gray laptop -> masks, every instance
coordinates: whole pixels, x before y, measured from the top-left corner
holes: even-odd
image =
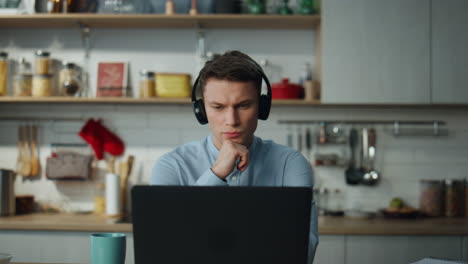
[[[306,264],[309,235],[310,215],[312,196],[312,188],[292,187],[199,187],[165,186],[135,186],[132,190],[132,210],[135,264],[277,264]]]

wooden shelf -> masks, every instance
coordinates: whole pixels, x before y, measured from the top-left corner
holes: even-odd
[[[190,104],[190,98],[143,98],[113,97],[87,98],[65,97],[14,97],[6,96],[4,97],[0,97],[0,104],[7,103],[40,103],[44,104],[51,103],[63,103],[86,104]],[[318,101],[292,100],[273,100],[273,105],[317,105],[321,103]]]
[[[222,28],[259,29],[314,29],[318,27],[320,23],[320,15],[210,15],[178,15],[144,14],[77,14],[44,14],[22,15],[0,15],[0,28],[70,28],[77,27],[82,24],[95,28],[198,28]]]

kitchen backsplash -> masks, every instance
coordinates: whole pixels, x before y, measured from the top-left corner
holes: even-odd
[[[344,168],[315,168],[316,186],[342,190],[345,198],[344,207],[372,210],[385,207],[392,197],[399,196],[413,206],[418,207],[420,179],[468,178],[468,109],[435,107],[420,108],[404,107],[347,107],[273,106],[269,121],[259,121],[257,136],[284,144],[289,130],[297,131],[297,126],[278,125],[278,120],[322,120],[326,119],[365,120],[442,120],[448,122],[449,137],[393,137],[388,126],[377,126],[377,158],[376,167],[382,174],[382,182],[375,187],[345,185]],[[84,143],[76,134],[88,117],[102,118],[105,124],[125,141],[127,147],[125,155],[134,154],[136,163],[129,179],[129,184],[144,184],[149,182],[152,166],[159,157],[179,144],[200,139],[208,133],[208,127],[198,125],[188,105],[130,105],[23,104],[0,104],[0,117],[79,117],[85,119],[80,122],[50,121],[40,122],[39,137],[40,157],[42,166],[51,151],[50,143]],[[96,79],[97,61],[129,61],[129,80],[137,96],[138,71],[143,68],[164,72],[188,72],[194,77],[201,65],[196,55],[196,32],[192,30],[154,30],[146,29],[118,30],[91,29],[91,50],[89,63],[91,94],[94,95]],[[296,83],[305,61],[315,66],[315,33],[309,30],[207,30],[206,35],[206,47],[208,51],[221,52],[230,49],[239,49],[248,53],[256,60],[268,59],[271,67],[265,70],[273,83],[283,77],[289,77]],[[83,53],[79,30],[59,29],[1,29],[0,49],[6,50],[14,60],[23,57],[32,62],[34,51],[38,49],[50,50],[52,58],[73,61],[83,66]],[[36,180],[18,178],[16,184],[17,194],[33,194],[38,201],[54,204],[68,210],[92,210],[94,196],[99,192],[96,183],[102,181],[102,174],[106,167],[105,162],[98,162],[97,180],[85,182],[56,182],[48,180],[43,176]],[[22,121],[0,121],[0,168],[15,168],[17,153],[17,130]],[[319,146],[316,151],[324,151],[325,146]],[[314,133],[318,126],[310,126]]]
[[[256,135],[286,145],[286,136],[289,129],[296,131],[298,127],[278,124],[278,120],[322,120],[326,119],[393,120],[445,120],[450,133],[448,137],[394,137],[390,130],[391,126],[374,126],[377,130],[377,157],[376,168],[382,173],[382,180],[378,186],[346,186],[344,176],[344,168],[333,168],[319,167],[315,168],[315,181],[317,187],[337,188],[341,189],[346,200],[345,207],[372,210],[385,207],[390,199],[395,196],[401,197],[411,205],[419,207],[419,179],[468,178],[468,124],[466,120],[468,110],[464,109],[427,108],[416,109],[408,107],[294,107],[274,106],[269,121],[260,121]],[[133,154],[137,160],[129,180],[130,184],[147,184],[155,161],[163,154],[169,151],[179,144],[202,138],[209,132],[208,127],[197,124],[189,105],[154,106],[150,105],[49,105],[17,105],[0,105],[1,116],[16,117],[26,116],[57,117],[60,112],[60,117],[99,117],[104,120],[104,124],[117,133],[127,144],[125,155]],[[102,181],[102,173],[107,165],[101,161],[97,165],[101,169],[95,181],[83,182],[56,182],[48,180],[43,176],[35,181],[18,177],[16,184],[17,194],[34,194],[37,200],[61,206],[68,210],[92,210],[93,200],[97,192],[96,183]],[[62,122],[46,121],[40,123],[39,140],[41,164],[45,164],[46,157],[51,153],[50,143],[83,143],[77,134],[84,122]],[[9,121],[1,121],[2,135],[0,139],[0,168],[15,168],[17,153],[17,127],[23,122]],[[301,126],[300,129],[311,128],[315,133],[317,126]],[[318,153],[324,151],[324,146],[315,146]]]

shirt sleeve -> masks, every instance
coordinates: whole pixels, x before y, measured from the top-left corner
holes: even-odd
[[[181,180],[178,170],[173,161],[167,155],[163,155],[155,164],[153,168],[151,177],[150,182],[151,185],[182,185],[183,183]]]
[[[199,177],[195,184],[197,186],[226,186],[228,185],[226,181],[224,181],[213,173],[213,172],[210,167],[203,173],[201,177]]]
[[[308,161],[304,158],[302,154],[298,152],[293,152],[289,157],[286,162],[284,174],[285,176],[283,182],[283,186],[303,186],[313,188],[313,171]],[[318,222],[316,205],[315,203],[315,199],[313,199],[311,207],[310,231],[309,238],[308,261],[309,264],[313,263],[317,246],[319,242],[318,235]]]

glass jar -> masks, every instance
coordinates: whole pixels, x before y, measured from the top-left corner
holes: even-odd
[[[146,98],[155,97],[155,73],[150,71],[145,70],[141,70],[140,73],[140,97],[142,98]]]
[[[441,216],[443,208],[443,202],[442,204],[443,194],[443,182],[436,180],[421,180],[420,183],[421,192],[420,195],[420,211],[428,216]]]
[[[0,96],[5,96],[7,93],[7,86],[8,68],[8,53],[4,52],[0,52]]]
[[[32,94],[32,75],[30,74],[18,74],[14,76],[13,88],[14,96],[31,96]]]
[[[464,196],[463,198],[464,186],[464,182],[460,180],[454,180],[447,179],[445,182],[445,216],[450,217],[455,217],[463,215],[463,204]]]
[[[32,87],[32,96],[35,97],[40,97],[51,96],[52,94],[52,89],[51,85],[52,75],[50,74],[36,74],[33,76]]]
[[[36,55],[35,60],[35,74],[41,74],[39,75],[49,74],[50,64],[50,52],[39,50],[34,54]]]
[[[77,95],[80,90],[80,83],[76,64],[64,61],[62,64],[62,68],[59,75],[59,94],[62,96],[73,96]]]
[[[27,62],[25,58],[20,58],[18,61],[18,66],[16,74],[20,75],[23,74],[31,74],[30,64]]]

